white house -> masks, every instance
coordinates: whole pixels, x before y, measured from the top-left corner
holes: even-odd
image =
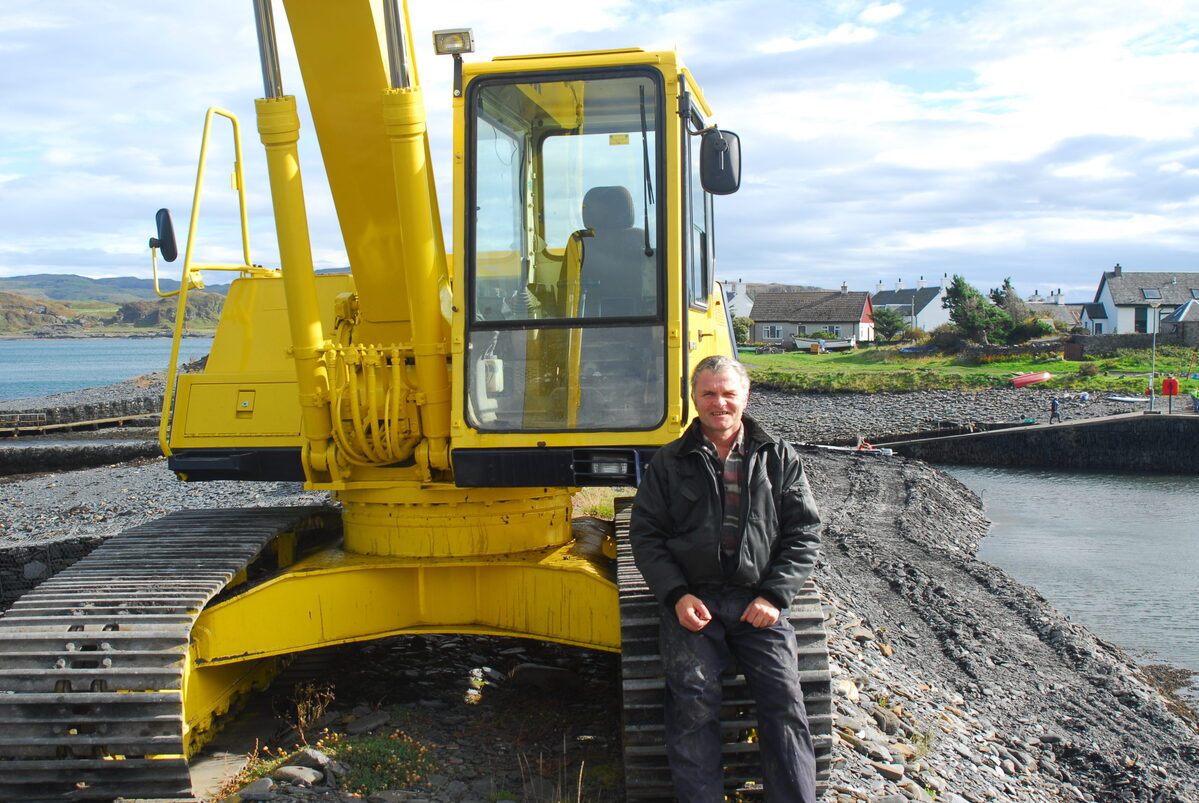
[[[944,308],[943,303],[949,283],[948,276],[943,276],[938,286],[926,287],[922,276],[913,288],[903,288],[902,280],[897,281],[893,290],[883,290],[883,282],[878,282],[875,293],[870,297],[873,308],[886,307],[903,314],[906,325],[910,328],[917,328],[930,332],[940,325],[949,323],[949,310]]]
[[[1192,299],[1199,299],[1199,272],[1127,272],[1118,263],[1114,269],[1103,273],[1093,302],[1084,306],[1081,322],[1092,334],[1148,333],[1161,329],[1153,323],[1155,313],[1159,320]]]
[[[844,282],[840,290],[824,290],[758,294],[751,315],[754,321],[752,337],[755,341],[789,346],[796,335],[812,335],[822,332],[831,333],[834,337],[849,339],[855,343],[874,339],[874,327],[870,294],[865,291],[850,291]]]

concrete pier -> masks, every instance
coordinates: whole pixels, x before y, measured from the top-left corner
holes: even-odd
[[[1051,424],[1039,423],[985,432],[874,443],[893,449],[896,453],[934,463],[1018,467],[1060,468],[1064,469],[1199,474],[1199,415],[1189,412],[1138,411],[1132,413]]]

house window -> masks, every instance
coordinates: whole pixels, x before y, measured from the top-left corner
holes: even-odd
[[[1159,289],[1143,288],[1141,291],[1145,299],[1154,300],[1163,298]]]
[[[825,330],[831,334],[837,337],[841,337],[841,326],[837,325],[830,325],[825,327]]]
[[[1193,299],[1199,299],[1199,288],[1191,288],[1191,294]]]
[[[1098,335],[1103,333],[1103,324],[1098,322],[1094,323],[1094,334]]]
[[[780,325],[775,325],[771,324],[762,326],[762,333],[763,339],[770,340],[782,340],[782,329]]]
[[[798,325],[797,330],[797,335],[802,335],[806,334],[806,325]]]

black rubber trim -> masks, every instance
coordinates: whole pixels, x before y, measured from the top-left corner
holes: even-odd
[[[168,468],[182,475],[186,481],[237,480],[260,481],[305,481],[301,458],[301,450],[295,446],[282,448],[236,449],[197,449],[179,450],[168,457]]]
[[[637,486],[646,466],[658,447],[631,446],[625,447],[495,449],[455,449],[450,452],[456,483],[458,487],[564,487]]]

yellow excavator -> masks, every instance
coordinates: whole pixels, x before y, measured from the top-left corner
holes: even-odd
[[[182,480],[303,480],[308,489],[330,491],[333,506],[186,511],[128,530],[18,600],[0,622],[0,800],[182,798],[191,794],[187,763],[246,694],[266,686],[291,654],[320,647],[404,634],[467,633],[540,639],[622,653],[626,788],[629,799],[670,799],[670,782],[663,749],[655,604],[626,552],[627,507],[620,504],[611,533],[574,532],[571,496],[587,486],[635,486],[654,450],[678,436],[692,418],[689,371],[703,356],[734,353],[730,314],[714,275],[713,196],[734,192],[740,183],[740,140],[715,126],[701,90],[676,53],[629,49],[464,61],[473,48],[469,29],[433,32],[434,47],[452,58],[454,240],[445,246],[407,7],[394,0],[283,0],[349,263],[349,271],[315,272],[297,146],[300,124],[295,97],[282,92],[271,0],[254,0],[266,96],[256,102],[257,126],[265,151],[281,264],[276,271],[250,261],[239,128],[233,115],[213,109],[206,122],[178,298],[177,328],[159,437],[170,467]],[[202,264],[193,254],[211,123],[224,116],[232,122],[243,244],[241,264]],[[819,600],[811,591],[793,605],[805,697],[817,739],[821,774],[828,771],[831,728],[828,667]],[[188,291],[217,269],[236,272],[204,370],[176,375]],[[740,679],[730,676],[725,732],[729,790],[755,788],[754,711]],[[168,211],[160,210],[151,255],[172,262],[179,254]]]

